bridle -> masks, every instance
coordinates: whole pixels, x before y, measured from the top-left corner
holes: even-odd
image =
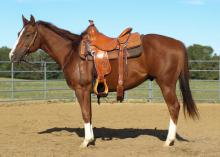
[[[35,65],[36,64],[31,63],[26,60],[25,59],[25,58],[29,53],[32,46],[33,46],[38,34],[37,25],[36,28],[36,32],[34,33],[34,37],[32,39],[30,43],[26,48],[24,51],[24,55],[20,61],[28,64],[34,67],[40,67]]]
[[[33,46],[38,34],[37,28],[36,27],[36,31],[33,38],[32,39],[30,43],[27,47],[24,52],[25,52],[26,55],[30,50],[31,47]]]
[[[29,53],[32,46],[33,46],[38,34],[37,25],[36,28],[33,38],[31,40],[30,44],[27,46],[25,45],[24,55],[22,56],[20,61],[22,62],[22,61],[27,63],[29,62],[25,60],[25,57],[28,56]]]

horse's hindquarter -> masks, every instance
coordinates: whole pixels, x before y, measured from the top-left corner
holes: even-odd
[[[148,68],[148,74],[153,77],[155,78],[159,78],[163,79],[164,76],[169,76],[173,78],[174,79],[178,79],[181,70],[184,62],[185,52],[185,47],[183,43],[179,41],[169,37],[154,34],[144,35],[142,42],[143,41],[144,52],[146,56],[145,61]]]

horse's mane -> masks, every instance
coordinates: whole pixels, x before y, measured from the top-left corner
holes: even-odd
[[[87,31],[89,27],[88,27],[82,32],[81,32],[80,36],[82,37],[87,34]]]
[[[48,22],[42,21],[38,21],[37,24],[42,25],[56,33],[64,38],[65,38],[74,42],[80,42],[81,40],[81,35],[79,35],[72,33],[69,31],[59,28],[56,26]]]

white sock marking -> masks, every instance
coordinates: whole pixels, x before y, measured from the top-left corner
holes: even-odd
[[[85,139],[88,140],[94,139],[93,128],[92,129],[92,124],[88,123],[84,123],[85,133]]]
[[[173,142],[171,141],[175,140],[176,136],[176,129],[177,131],[176,124],[172,121],[174,120],[170,119],[169,129],[167,137],[167,141],[166,139],[167,142]]]

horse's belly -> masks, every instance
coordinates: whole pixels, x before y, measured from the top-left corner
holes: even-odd
[[[130,89],[135,87],[139,85],[146,80],[147,76],[147,68],[146,64],[142,61],[141,57],[137,57],[139,58],[133,58],[128,60],[127,68],[125,65],[124,72],[125,70],[124,77],[124,89]],[[116,60],[112,60],[110,61],[111,67],[111,72],[110,74],[106,76],[107,83],[109,88],[109,91],[116,91],[118,82],[118,61]]]

